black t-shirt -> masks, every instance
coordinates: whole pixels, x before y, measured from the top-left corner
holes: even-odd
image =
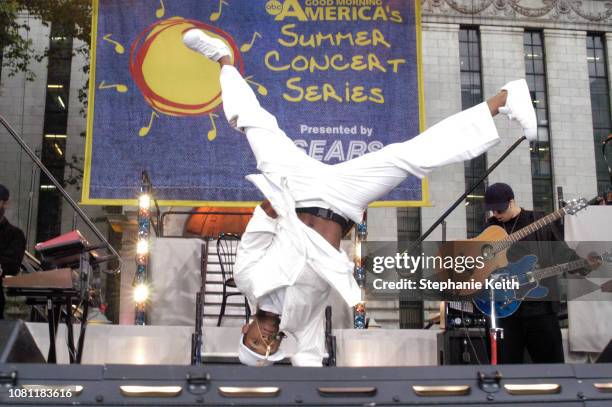
[[[18,228],[12,225],[4,217],[0,222],[0,264],[4,275],[15,275],[19,272],[19,268],[23,258],[26,247],[26,240],[23,232]]]

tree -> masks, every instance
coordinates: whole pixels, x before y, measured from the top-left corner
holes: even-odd
[[[35,79],[35,75],[29,66],[31,60],[41,61],[50,56],[49,46],[42,53],[36,53],[32,47],[32,41],[28,39],[26,34],[30,29],[26,17],[34,18],[42,21],[43,25],[52,27],[53,35],[80,40],[80,44],[72,49],[73,55],[81,54],[85,62],[83,69],[84,73],[89,74],[89,55],[92,7],[91,0],[0,0],[0,72],[2,67],[7,68],[7,74],[12,77],[18,73],[24,73],[27,80],[31,81]],[[74,156],[64,164],[69,170],[64,182],[79,189],[83,174],[83,158]],[[85,113],[88,84],[79,90],[79,99],[83,106],[80,112]]]
[[[23,13],[27,13],[32,17],[40,19],[47,26],[52,26],[56,35],[74,38],[82,41],[83,45],[75,48],[72,52],[82,54],[87,62],[89,58],[89,51],[91,24],[91,0],[0,0],[0,50],[3,54],[2,65],[8,69],[8,75],[12,76],[20,72],[25,73],[28,80],[33,80],[35,76],[28,66],[32,59],[40,61],[47,57],[49,53],[48,49],[39,54],[34,52],[31,41],[26,39],[22,34],[30,29],[27,23],[20,21]],[[85,73],[89,73],[89,63],[84,68]]]
[[[2,66],[9,68],[9,75],[13,75],[18,72],[26,72],[26,77],[30,80],[34,80],[34,74],[28,69],[28,65],[33,55],[31,47],[31,42],[22,37],[19,32],[21,30],[30,30],[26,24],[20,24],[17,19],[19,9],[19,5],[17,1],[8,0],[0,3],[0,50]]]

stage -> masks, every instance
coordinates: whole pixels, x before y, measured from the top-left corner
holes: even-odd
[[[84,345],[82,364],[190,365],[191,336],[194,327],[186,326],[142,326],[99,324],[88,324]],[[337,366],[344,367],[437,366],[439,359],[437,337],[443,330],[371,329],[366,330],[344,329],[335,329],[332,333],[336,336],[337,350]],[[240,327],[211,327],[205,326],[203,332],[203,344],[202,355],[205,360],[227,363],[237,363],[237,346],[240,336]],[[25,323],[43,355],[46,356],[49,348],[49,336],[47,323]],[[59,364],[69,364],[69,359],[67,347],[66,325],[60,324],[56,341],[57,360]],[[584,363],[588,361],[588,354],[568,352],[567,329],[562,329],[566,362],[571,363]],[[80,327],[75,325],[75,343]],[[482,346],[481,342],[474,345]],[[287,346],[291,347],[290,341]]]
[[[190,365],[191,336],[194,327],[184,326],[140,326],[97,324],[88,324],[84,345],[82,364],[119,364]],[[437,366],[436,336],[439,330],[391,330],[373,329],[369,330],[339,329],[333,331],[337,342],[337,365],[346,367],[369,366]],[[204,327],[202,356],[206,359],[237,363],[237,346],[240,336],[240,327]],[[28,328],[40,350],[45,356],[49,347],[48,325],[44,323],[26,323]],[[70,363],[66,343],[66,328],[63,324],[59,326],[56,344],[58,364]],[[79,326],[75,325],[75,342],[79,331]]]

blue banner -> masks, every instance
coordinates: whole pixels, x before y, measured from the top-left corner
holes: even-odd
[[[94,13],[86,159],[83,202],[93,204],[131,204],[139,192],[141,172],[146,169],[151,179],[158,199],[170,205],[239,205],[261,200],[261,194],[243,177],[256,172],[255,161],[244,135],[230,128],[222,113],[218,65],[187,49],[182,43],[182,33],[197,26],[231,46],[235,64],[254,89],[263,107],[275,115],[281,128],[308,154],[328,164],[338,163],[416,136],[420,128],[419,17],[417,3],[400,0],[94,0]],[[426,204],[420,179],[411,176],[378,205]]]

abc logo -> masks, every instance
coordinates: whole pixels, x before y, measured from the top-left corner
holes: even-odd
[[[265,7],[267,12],[271,15],[278,15],[282,10],[282,4],[277,0],[271,0],[267,2]]]

